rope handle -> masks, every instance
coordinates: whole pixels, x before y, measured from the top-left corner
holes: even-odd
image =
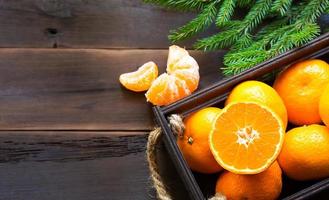
[[[151,178],[153,181],[153,186],[155,189],[159,200],[173,200],[173,199],[170,195],[159,172],[159,168],[158,166],[157,159],[156,146],[160,143],[162,134],[161,128],[159,126],[152,131],[151,131],[148,138],[146,153]],[[181,116],[176,114],[172,115],[168,117],[170,127],[175,136],[179,137],[183,137],[185,129],[185,127]],[[219,193],[215,195],[207,200],[226,200],[225,196]]]

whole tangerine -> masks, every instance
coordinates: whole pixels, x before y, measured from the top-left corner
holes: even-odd
[[[274,162],[267,170],[262,172],[258,174],[250,175],[246,175],[236,174],[227,171],[222,174],[218,179],[216,185],[216,193],[220,193],[230,200],[240,200],[244,199],[257,200],[274,200],[278,198],[281,192],[282,186],[282,173],[280,168],[277,162]]]
[[[209,145],[209,135],[211,131],[213,123],[216,117],[221,111],[221,109],[214,107],[208,107],[200,110],[192,114],[184,120],[185,127],[185,131],[183,137],[177,139],[177,143],[182,153],[190,168],[194,171],[207,174],[214,173],[221,171],[222,167],[217,163],[212,154]]]
[[[329,177],[329,129],[325,126],[316,124],[314,125],[305,126],[294,128],[287,132],[285,138],[282,150],[278,157],[278,161],[282,169],[287,176],[293,179],[298,180],[313,180],[322,178]]]
[[[234,88],[228,97],[226,104],[228,104],[232,102],[241,102],[245,101],[250,102],[259,103],[267,106],[275,112],[281,119],[285,127],[287,126],[288,117],[287,115],[287,111],[283,101],[277,92],[270,86],[264,83],[259,81],[252,80],[250,81],[246,81],[241,83]]]
[[[329,65],[324,61],[317,59],[313,59],[311,60],[306,60],[293,65],[282,72],[276,79],[273,87],[278,93],[281,97],[287,109],[288,115],[288,120],[292,123],[296,125],[306,125],[313,124],[321,122],[319,111],[319,103],[320,97],[323,91],[324,86],[329,83]]]
[[[328,85],[323,92],[320,98],[319,107],[319,113],[322,120],[327,127],[329,127],[329,85]]]

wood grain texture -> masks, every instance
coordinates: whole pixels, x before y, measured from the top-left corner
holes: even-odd
[[[193,13],[181,13],[172,11],[168,11],[154,6],[144,4],[141,0],[112,0],[108,1],[100,0],[24,0],[20,1],[4,0],[0,0],[0,47],[59,47],[82,48],[166,48],[169,44],[167,37],[170,30],[177,28],[192,19],[196,15]],[[190,47],[193,39],[182,43],[186,46]],[[211,28],[207,33],[201,34],[201,37],[215,31],[215,28]]]
[[[109,199],[113,200],[132,199],[140,200],[149,199],[154,199],[155,195],[149,177],[145,154],[144,154],[147,137],[147,132],[105,132],[99,131],[95,132],[59,131],[0,131],[0,199],[31,200],[41,200],[45,199],[50,200],[102,200]],[[158,150],[161,174],[162,174],[175,199],[183,199],[187,198],[186,192],[173,165],[164,148],[162,143],[157,148]]]
[[[120,86],[118,78],[121,73],[134,70],[142,64],[150,60],[155,61],[160,67],[160,72],[164,72],[168,50],[94,50],[24,49],[0,49],[0,130],[16,130],[20,129],[35,130],[149,130],[154,127],[150,104],[146,103],[143,93],[136,93],[128,91]],[[222,78],[219,72],[220,57],[224,52],[215,52],[206,54],[192,50],[192,54],[200,64],[201,80],[200,89]]]
[[[23,131],[21,132],[13,131],[7,132],[0,132],[0,163],[33,162],[45,162],[49,161],[54,162],[69,162],[80,161],[98,158],[121,157],[133,154],[144,152],[147,139],[146,132],[112,132],[82,132],[77,131],[71,132],[67,131],[63,132],[33,131]]]
[[[151,199],[154,193],[151,189],[148,177],[148,172],[144,156],[145,144],[147,136],[145,132],[136,132],[129,134],[118,132],[17,132],[0,132],[0,176],[2,177],[0,181],[0,199],[30,200],[34,199],[77,199],[86,200],[93,199],[97,200],[114,199]]]

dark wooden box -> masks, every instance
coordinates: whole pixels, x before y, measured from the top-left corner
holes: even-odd
[[[169,126],[167,117],[172,114],[179,114],[183,116],[207,106],[221,106],[226,99],[227,95],[234,86],[244,81],[252,79],[261,79],[264,75],[283,68],[298,61],[313,58],[320,58],[329,62],[329,33],[326,33],[307,44],[299,48],[294,49],[258,65],[253,68],[238,75],[227,78],[206,88],[195,93],[190,96],[175,103],[164,107],[154,107],[153,109],[158,123],[161,127],[164,134],[164,142],[167,150],[186,188],[190,195],[191,199],[198,200],[205,199],[214,195],[215,182],[217,177],[213,175],[205,175],[192,172],[184,159],[176,143],[176,139]],[[329,178],[319,181],[298,182],[291,180],[284,176],[283,179],[283,189],[280,198],[285,200],[300,199],[329,199]]]

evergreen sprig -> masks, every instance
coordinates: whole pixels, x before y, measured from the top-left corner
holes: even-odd
[[[203,9],[199,15],[187,24],[176,30],[170,32],[169,39],[173,42],[174,42],[185,39],[194,35],[202,31],[212,24],[217,13],[217,8],[216,6],[217,2],[212,2],[214,3],[209,4]]]
[[[318,18],[329,6],[329,0],[310,0],[308,4],[306,5],[304,10],[302,11],[298,17],[298,20],[300,20],[307,23],[315,22]]]
[[[272,1],[273,0],[258,0],[250,10],[244,19],[243,22],[245,26],[244,29],[246,33],[250,32],[252,29],[259,25],[269,12]]]
[[[216,24],[219,28],[220,27],[224,26],[226,22],[228,22],[231,18],[234,12],[235,4],[236,4],[236,0],[224,0],[222,4],[220,9],[219,10],[216,20]]]
[[[316,37],[320,34],[320,28],[316,21],[322,13],[329,13],[329,0],[303,0],[299,1],[287,0],[144,0],[145,2],[154,3],[169,8],[173,8],[179,10],[199,10],[200,14],[194,19],[185,25],[170,33],[169,39],[174,42],[188,38],[204,30],[213,23],[220,28],[220,32],[211,36],[199,40],[193,45],[197,49],[201,49],[207,51],[228,48],[228,52],[224,57],[224,68],[222,68],[224,74],[231,75],[239,73],[271,58],[308,42]],[[248,8],[248,12],[242,20],[237,20],[233,18],[237,7]],[[265,25],[264,20],[268,20]]]
[[[251,6],[254,2],[254,0],[237,0],[237,5],[242,8],[245,7],[250,7],[250,4]]]
[[[286,26],[280,26],[280,24],[277,24],[277,29],[270,34],[266,35],[248,47],[235,52],[235,51],[228,53],[224,58],[224,64],[227,66],[223,68],[223,73],[227,75],[240,73],[241,72],[272,57],[285,52],[297,46],[307,43],[315,37],[319,35],[320,31],[320,27],[314,23],[308,23],[301,26],[297,24],[290,25]],[[271,30],[275,26],[269,27]]]
[[[230,46],[237,42],[239,38],[243,37],[245,35],[250,33],[262,20],[269,13],[271,0],[258,0],[246,16],[241,22],[237,22],[234,24],[235,26],[228,30],[219,33],[213,36],[199,40],[194,46],[197,49],[201,49],[205,51],[214,50],[221,48],[225,48]],[[240,45],[245,46],[249,44],[245,43],[241,44],[241,42],[248,41],[244,39],[245,40],[240,40]]]
[[[144,0],[145,3],[151,3],[156,4],[160,6],[167,7],[165,8],[172,9],[182,11],[191,11],[200,10],[204,8],[209,2],[208,1],[196,0]]]
[[[232,45],[236,42],[239,37],[239,30],[234,29],[230,29],[219,33],[209,37],[200,40],[193,46],[197,49],[202,49],[205,51],[207,51],[219,49],[226,48]]]
[[[272,11],[274,12],[278,12],[282,15],[280,16],[284,16],[289,9],[292,3],[292,0],[275,0],[273,3],[272,7]]]

